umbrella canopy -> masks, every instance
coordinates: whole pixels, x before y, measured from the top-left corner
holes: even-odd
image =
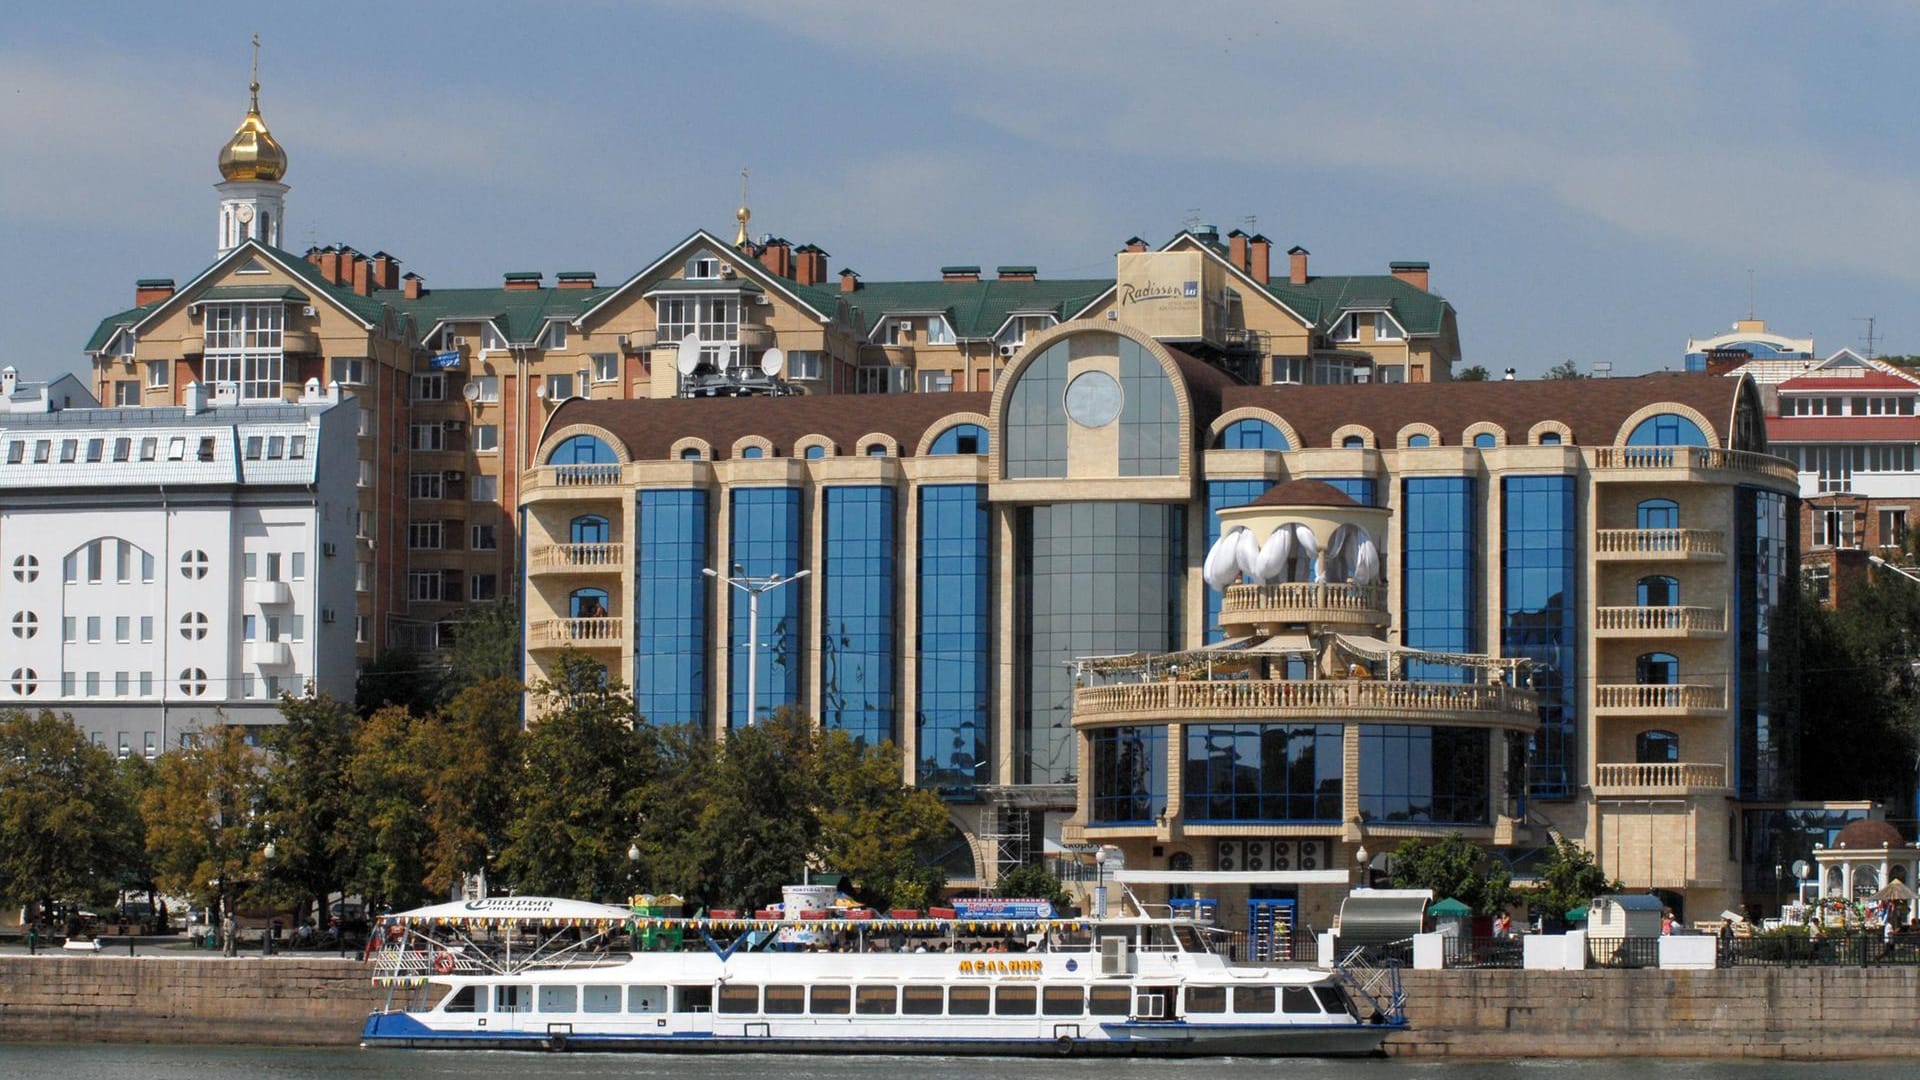
[[[1588,910],[1587,906],[1582,906],[1570,909],[1564,913],[1565,919],[1570,922],[1578,922],[1586,920],[1588,916]]]
[[[1896,879],[1891,880],[1873,895],[1873,899],[1880,901],[1892,900],[1909,901],[1916,899],[1916,892],[1904,882]]]
[[[1460,918],[1471,917],[1472,909],[1464,903],[1453,898],[1449,897],[1436,902],[1427,909],[1428,915],[1438,918]]]

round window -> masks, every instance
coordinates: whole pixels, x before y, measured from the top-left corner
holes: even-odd
[[[1106,426],[1117,418],[1121,410],[1123,399],[1123,388],[1112,375],[1102,371],[1086,371],[1074,378],[1065,391],[1065,406],[1068,416],[1082,427],[1096,428]]]

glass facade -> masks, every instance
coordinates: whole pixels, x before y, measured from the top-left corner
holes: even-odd
[[[1119,474],[1123,476],[1176,476],[1184,449],[1181,438],[1176,388],[1158,361],[1146,348],[1129,338],[1116,338],[1122,387],[1124,392],[1120,431]]]
[[[1420,477],[1403,480],[1402,515],[1403,536],[1402,641],[1407,647],[1445,652],[1477,652],[1475,567],[1477,554],[1473,479],[1466,477]],[[1410,661],[1406,666],[1408,679],[1434,681],[1463,681],[1468,675],[1467,669]]]
[[[990,451],[990,439],[985,428],[976,424],[960,424],[949,428],[939,434],[929,446],[929,455],[984,455]]]
[[[731,538],[730,565],[741,567],[739,573],[752,578],[789,577],[802,569],[802,537],[806,531],[801,490],[794,487],[736,488],[731,493]],[[756,716],[765,716],[782,705],[797,704],[800,699],[804,597],[807,586],[804,579],[760,595],[758,639]],[[749,723],[747,663],[750,619],[748,597],[736,588],[730,598],[728,707],[729,727],[741,727]]]
[[[582,434],[570,437],[558,445],[549,456],[548,465],[609,464],[617,462],[617,457],[608,445],[596,436]]]
[[[1016,652],[1015,733],[1018,782],[1065,783],[1074,775],[1074,733],[1070,727],[1074,685],[1068,662],[1078,657],[1168,651],[1180,646],[1181,588],[1185,566],[1185,505],[1092,502],[1041,505],[1019,508],[1016,529]]]
[[[1166,811],[1167,729],[1161,725],[1098,729],[1088,733],[1091,761],[1089,821],[1100,824],[1151,824]]]
[[[1633,446],[1707,446],[1708,442],[1703,432],[1695,422],[1684,416],[1673,413],[1658,413],[1638,423],[1628,437],[1627,444]]]
[[[1735,494],[1737,560],[1734,603],[1736,652],[1734,698],[1736,710],[1735,752],[1738,795],[1744,798],[1781,798],[1786,796],[1785,737],[1774,699],[1772,641],[1776,620],[1783,616],[1796,548],[1785,495],[1742,486]]]
[[[1343,755],[1341,725],[1223,724],[1191,724],[1184,729],[1183,816],[1188,821],[1225,822],[1339,822],[1341,815]]]
[[[1285,451],[1291,449],[1283,433],[1273,424],[1263,419],[1249,418],[1230,423],[1221,432],[1216,445],[1220,449],[1253,449]]]
[[[635,566],[635,635],[633,691],[638,715],[655,724],[708,722],[708,582],[701,572],[709,564],[708,492],[697,490],[643,490],[637,494]]]
[[[1265,492],[1272,485],[1266,480],[1224,480],[1208,482],[1206,486],[1208,503],[1205,521],[1205,545],[1201,552],[1209,551],[1222,533],[1218,514],[1220,510],[1248,504]],[[1205,641],[1212,642],[1224,640],[1224,633],[1218,625],[1223,593],[1203,584],[1205,607],[1203,630]]]
[[[824,490],[823,613],[824,632],[820,661],[821,722],[825,727],[843,730],[864,746],[895,738],[896,702],[896,496],[891,486],[833,486]]]
[[[1068,343],[1062,340],[1046,349],[1023,369],[1009,396],[1005,412],[1005,475],[1010,478],[1066,476],[1066,418],[1064,403],[1069,358]]]
[[[1348,477],[1346,478],[1315,478],[1339,490],[1359,504],[1365,506],[1379,506],[1378,485],[1373,477]]]
[[[1576,586],[1578,575],[1575,479],[1568,475],[1506,477],[1502,480],[1501,611],[1501,654],[1533,660],[1532,683],[1540,698],[1540,724],[1534,739],[1528,782],[1529,794],[1545,798],[1571,798],[1576,788],[1578,645]]]
[[[917,706],[918,783],[950,797],[968,797],[983,776],[989,741],[991,646],[991,521],[984,484],[926,485],[919,489],[918,551]]]
[[[1360,725],[1359,799],[1361,816],[1364,820],[1389,823],[1481,825],[1489,822],[1490,731],[1482,729],[1431,726]]]

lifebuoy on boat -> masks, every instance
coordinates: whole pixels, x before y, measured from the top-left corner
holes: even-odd
[[[432,962],[433,971],[443,975],[453,973],[455,966],[455,958],[451,952],[443,950],[435,953]]]

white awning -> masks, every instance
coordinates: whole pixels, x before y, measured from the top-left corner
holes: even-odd
[[[1259,885],[1344,885],[1350,882],[1350,873],[1346,870],[1188,871],[1152,869],[1119,869],[1111,875],[1115,882],[1125,884],[1188,885],[1231,885],[1236,884]]]
[[[495,897],[477,900],[439,904],[386,915],[382,919],[405,923],[489,922],[510,923],[541,923],[574,922],[600,923],[625,921],[633,916],[627,908],[563,898],[522,896],[518,897]]]

